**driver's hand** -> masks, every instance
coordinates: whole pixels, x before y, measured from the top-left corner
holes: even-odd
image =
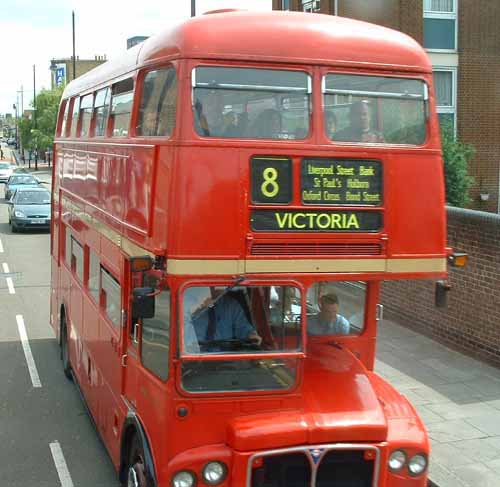
[[[261,337],[255,332],[253,332],[248,335],[247,339],[252,341],[253,342],[257,345],[260,346],[262,342],[262,337]]]

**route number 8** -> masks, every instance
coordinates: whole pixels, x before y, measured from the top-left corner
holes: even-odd
[[[263,178],[264,180],[261,186],[261,191],[263,195],[269,198],[275,197],[279,191],[279,186],[277,182],[278,174],[277,170],[273,167],[269,167],[263,170]]]

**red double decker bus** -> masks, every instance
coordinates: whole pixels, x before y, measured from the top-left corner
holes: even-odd
[[[70,83],[64,91],[57,128],[53,180],[51,323],[60,342],[65,373],[76,380],[123,484],[132,487],[159,486],[336,487],[425,487],[430,444],[423,425],[411,403],[373,372],[381,281],[400,279],[445,279],[447,254],[442,160],[430,61],[421,47],[409,37],[389,29],[337,17],[287,12],[256,13],[221,11],[189,20],[154,37]]]

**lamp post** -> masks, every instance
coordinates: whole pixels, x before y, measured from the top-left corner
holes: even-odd
[[[15,138],[16,142],[15,145],[15,149],[19,148],[18,147],[19,140],[18,123],[18,108],[17,103],[12,105],[15,112]]]

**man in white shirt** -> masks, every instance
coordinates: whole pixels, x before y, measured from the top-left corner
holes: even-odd
[[[337,295],[333,293],[329,293],[321,296],[319,305],[320,311],[318,314],[308,317],[308,335],[349,335],[350,326],[349,321],[343,316],[338,313],[339,309],[339,301]]]

